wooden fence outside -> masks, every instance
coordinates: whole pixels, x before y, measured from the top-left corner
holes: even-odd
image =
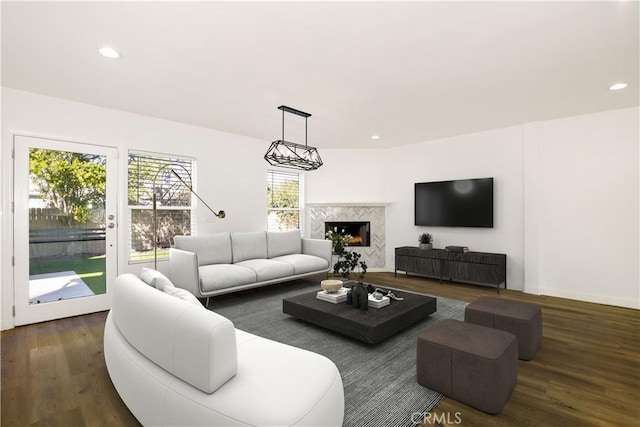
[[[89,212],[89,221],[85,223],[69,225],[68,216],[56,209],[44,208],[30,208],[29,213],[29,236],[30,258],[42,258],[66,256],[90,256],[101,255],[105,253],[105,244],[106,232],[104,220],[104,209],[94,209]]]

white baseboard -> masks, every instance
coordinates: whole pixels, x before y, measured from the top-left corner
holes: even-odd
[[[383,267],[375,267],[373,268],[369,268],[368,267],[367,272],[394,272],[389,270]]]
[[[606,295],[592,294],[570,291],[564,289],[550,288],[539,288],[540,294],[550,296],[588,302],[634,309],[640,309],[640,301],[629,298],[614,297]]]
[[[0,331],[2,331],[15,328],[15,323],[13,319],[13,318],[9,319],[0,319]]]

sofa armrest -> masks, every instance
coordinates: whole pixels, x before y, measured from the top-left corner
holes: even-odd
[[[302,238],[302,253],[304,254],[313,255],[327,260],[328,267],[331,267],[332,244],[330,240],[322,239]]]
[[[170,259],[171,281],[177,287],[182,288],[187,290],[197,297],[204,298],[200,291],[198,261],[198,256],[196,253],[174,248],[170,248]]]
[[[126,341],[142,355],[166,371],[165,375],[157,377],[158,387],[163,396],[171,386],[165,382],[167,372],[206,393],[213,393],[237,374],[237,349],[235,328],[232,322],[224,317],[202,307],[193,305],[148,286],[134,275],[125,274],[117,277],[113,291],[112,317],[118,330]]]

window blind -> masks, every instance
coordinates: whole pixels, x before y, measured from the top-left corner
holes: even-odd
[[[303,175],[297,173],[274,170],[267,170],[267,229],[271,231],[283,231],[295,229],[303,230],[303,179]]]
[[[195,159],[154,153],[136,152],[130,151],[128,157],[128,200],[129,216],[131,227],[129,231],[129,262],[147,261],[153,258],[154,243],[153,200],[154,192],[156,196],[157,215],[156,242],[159,260],[168,259],[168,250],[172,243],[174,235],[191,235],[193,230],[193,198],[190,191],[180,180],[178,176],[189,185],[194,186],[193,177]]]

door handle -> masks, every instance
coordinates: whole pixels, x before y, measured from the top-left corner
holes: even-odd
[[[114,229],[115,225],[113,222],[109,222],[111,223],[108,223],[107,227],[112,229],[113,227]]]

